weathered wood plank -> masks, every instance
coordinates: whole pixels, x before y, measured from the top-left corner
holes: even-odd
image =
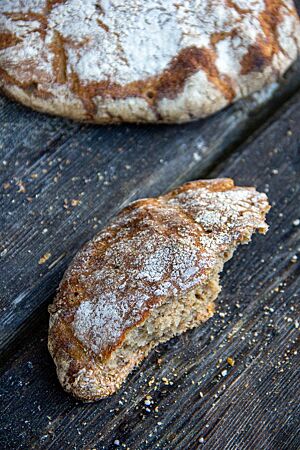
[[[242,140],[300,86],[300,63],[298,62],[278,90],[273,86],[265,92],[243,101],[205,121],[200,121],[182,126],[141,126],[97,127],[72,123],[59,118],[47,117],[24,108],[5,99],[0,99],[0,121],[2,125],[0,140],[0,147],[2,156],[1,181],[2,194],[0,199],[1,221],[1,256],[2,268],[0,276],[1,299],[0,304],[0,349],[6,349],[20,331],[38,321],[40,312],[54,292],[65,268],[78,248],[102,226],[125,204],[137,197],[154,195],[204,172],[225,152]]]
[[[257,185],[258,189],[268,191],[273,207],[268,217],[271,231],[264,237],[256,237],[250,247],[239,249],[232,261],[228,263],[222,279],[223,289],[218,301],[218,313],[205,325],[159,347],[130,377],[119,393],[99,403],[86,405],[78,403],[63,392],[56,380],[53,365],[46,348],[47,324],[45,316],[37,332],[26,340],[15,355],[6,364],[0,379],[4,416],[2,420],[1,444],[2,448],[103,449],[116,448],[115,440],[120,441],[121,448],[140,449],[265,449],[299,449],[300,408],[298,400],[300,393],[298,374],[299,356],[298,326],[300,285],[299,272],[300,227],[297,222],[300,216],[300,93],[277,117],[251,141],[228,159],[225,168],[216,167],[212,175],[233,176],[239,184]],[[145,402],[146,395],[151,395],[153,403],[147,412]],[[232,367],[227,361],[228,356],[234,358],[235,363]]]

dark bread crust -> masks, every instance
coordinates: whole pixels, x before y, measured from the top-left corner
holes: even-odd
[[[121,211],[115,219],[77,254],[63,278],[56,298],[50,308],[49,349],[56,363],[59,379],[65,388],[81,398],[91,400],[111,394],[123,380],[121,374],[119,382],[111,379],[107,364],[115,350],[121,346],[129,331],[145,321],[153,309],[172,298],[185,296],[198,286],[203,286],[220,271],[228,255],[237,244],[248,241],[255,230],[264,233],[267,229],[264,219],[269,207],[266,195],[260,194],[253,188],[239,188],[229,179],[190,182],[161,197],[138,200]],[[82,372],[94,374],[86,378],[84,390],[78,394],[78,377]],[[132,361],[131,369],[136,362]]]

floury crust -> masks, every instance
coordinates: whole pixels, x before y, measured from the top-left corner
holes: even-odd
[[[206,116],[278,79],[296,58],[300,47],[300,30],[299,21],[293,2],[289,0],[235,0],[171,1],[153,0],[146,2],[139,0],[121,1],[65,0],[11,0],[0,3],[0,85],[4,92],[28,106],[45,112],[96,123],[127,122],[183,122]]]

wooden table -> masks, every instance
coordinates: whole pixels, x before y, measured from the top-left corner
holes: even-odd
[[[1,200],[1,358],[1,420],[0,449],[108,449],[112,448],[147,449],[300,449],[299,319],[300,269],[300,61],[281,82],[207,119],[182,126],[125,126],[104,127],[79,124],[33,112],[4,98],[0,98]],[[104,226],[121,207],[136,198],[157,195],[187,180],[214,176],[231,176],[241,185],[255,185],[259,190],[267,192],[273,207],[268,216],[270,230],[265,237],[256,236],[248,247],[239,248],[222,275],[223,290],[217,301],[217,314],[203,326],[160,346],[131,374],[119,393],[108,399],[92,404],[82,404],[63,392],[57,380],[53,363],[47,350],[47,309],[65,269],[80,246]],[[147,395],[151,395],[151,405],[144,404]]]

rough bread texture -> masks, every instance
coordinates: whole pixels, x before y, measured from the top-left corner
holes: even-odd
[[[80,120],[100,123],[123,122],[183,122],[208,115],[275,80],[283,73],[296,58],[300,47],[300,28],[299,21],[293,2],[289,0],[154,0],[148,1],[134,0],[7,0],[0,2],[0,85],[5,93],[27,105],[39,110]]]
[[[57,367],[58,378],[65,389],[82,400],[93,401],[109,395],[116,391],[129,373],[157,344],[200,324],[213,314],[215,299],[219,291],[218,275],[238,244],[248,242],[255,231],[266,233],[265,216],[269,208],[266,195],[258,193],[254,188],[235,187],[233,181],[229,179],[190,182],[162,197],[139,200],[128,206],[101,232],[79,252],[65,274],[54,302],[50,307],[49,349]]]

